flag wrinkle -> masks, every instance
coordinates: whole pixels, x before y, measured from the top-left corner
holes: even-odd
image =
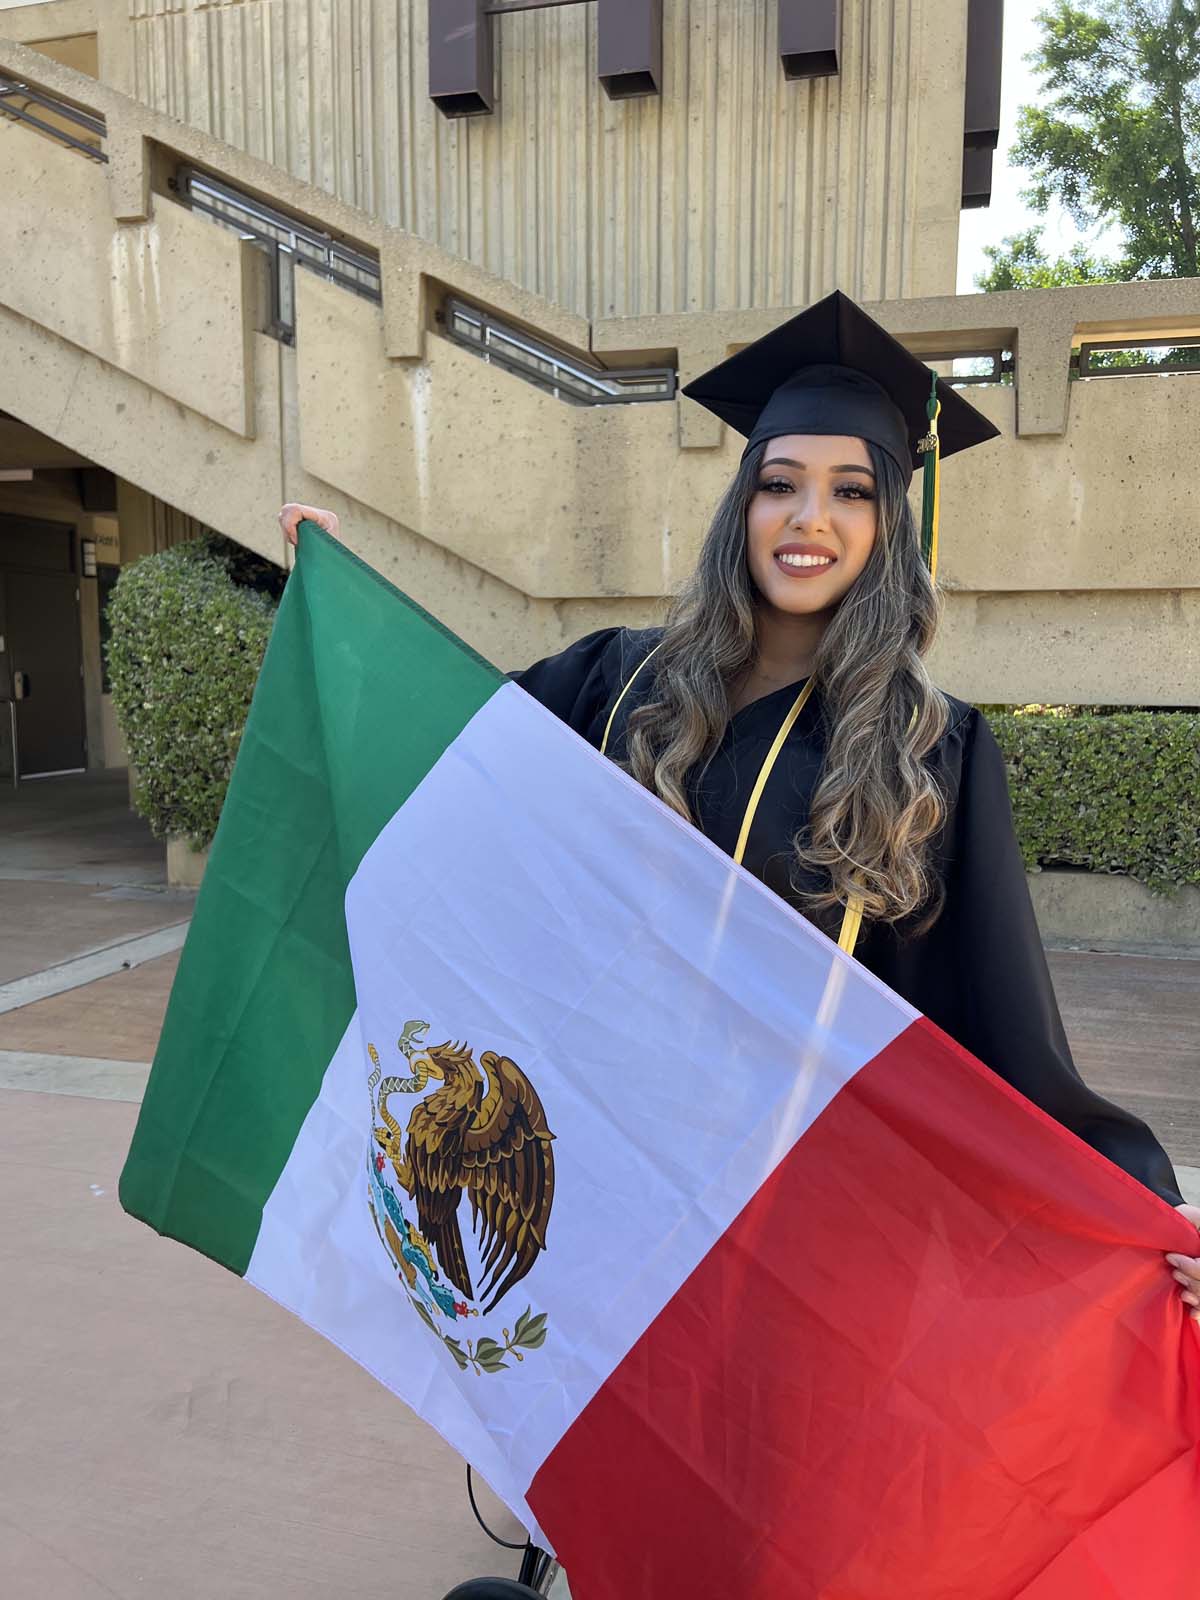
[[[1091,1542],[1096,1532],[1094,1526],[1076,1529],[1066,1539],[1064,1543],[1027,1578],[1022,1583],[1021,1588],[1014,1592],[1014,1600],[1020,1600],[1029,1593],[1030,1588],[1082,1539]],[[1200,1452],[1195,1444],[1189,1444],[1149,1477],[1122,1496],[1106,1509],[1104,1516],[1108,1516],[1162,1477],[1176,1465],[1189,1459],[1200,1462]],[[1116,1600],[1130,1600],[1132,1590],[1109,1590]],[[1097,1565],[1096,1575],[1103,1577],[1106,1583],[1111,1580]],[[1165,1528],[1158,1530],[1165,1539],[1171,1537],[1171,1530]],[[1078,1593],[1080,1600],[1085,1599],[1082,1591],[1071,1590],[1070,1600]],[[1086,1600],[1100,1599],[1089,1589]],[[1039,1595],[1039,1600],[1051,1600],[1048,1593],[1043,1597]],[[1064,1591],[1063,1600],[1068,1600],[1068,1594]]]
[[[521,973],[502,971],[496,958],[500,953],[474,933],[465,915],[434,881],[419,874],[417,883],[410,887],[403,930],[396,929],[395,913],[388,898],[371,886],[369,853],[364,863],[369,871],[357,873],[346,889],[346,920],[357,978],[362,972],[365,940],[377,945],[382,929],[393,935],[402,932],[410,941],[419,942],[423,951],[440,966],[442,973],[460,984],[465,971],[471,973],[471,991],[482,1000],[486,981],[487,993],[504,990],[506,985],[521,986]],[[434,921],[440,912],[463,938],[463,950],[422,936],[422,923]]]
[[[158,1056],[173,1049],[179,1021],[196,1014],[198,1003],[192,993],[193,965],[199,992],[211,997],[213,984],[205,980],[199,950],[225,896],[248,907],[269,924],[268,944],[254,947],[252,976],[241,968],[240,1000],[222,985],[219,1033],[213,1034],[207,1015],[201,1014],[198,1037],[207,1037],[210,1049],[207,1072],[201,1085],[196,1076],[197,1055],[190,1053],[192,1088],[180,1123],[181,1108],[177,1099],[169,1134],[164,1140],[156,1102],[160,1080],[152,1073],[142,1108],[147,1134],[157,1126],[162,1152],[174,1149],[178,1154],[161,1162],[156,1214],[150,1215],[133,1197],[136,1173],[122,1174],[122,1201],[128,1196],[133,1213],[169,1236],[186,1240],[177,1216],[183,1152],[210,1109],[215,1086],[228,1067],[232,1044],[252,1007],[259,1002],[264,975],[278,950],[285,922],[290,919],[321,862],[330,828],[314,843],[303,882],[294,884],[291,879],[285,884],[282,915],[278,898],[269,909],[246,892],[242,877],[226,868],[225,861],[236,848],[239,802],[239,790],[225,809],[213,843],[212,854],[167,1011]],[[268,720],[261,676],[254,695],[239,756],[252,764],[264,751],[275,754]],[[254,1245],[247,1249],[223,1244],[212,1253],[233,1271],[242,1271]],[[291,615],[301,604],[308,615],[302,583],[297,588]],[[274,1182],[286,1160],[290,1141],[281,1151]],[[294,760],[282,759],[280,764],[294,772]],[[287,649],[287,631],[278,635]],[[306,784],[318,781],[305,772]],[[261,1213],[261,1202],[249,1209]],[[324,788],[328,789],[327,767]]]
[[[939,1109],[939,1120],[931,1118],[926,1107],[915,1108],[900,1097],[899,1085],[872,1083],[856,1085],[855,1093],[864,1110],[877,1118],[876,1127],[905,1150],[906,1167],[914,1156],[932,1172],[941,1172],[944,1153],[961,1151],[969,1128],[959,1113]],[[945,1063],[951,1071],[964,1066],[1006,1101],[1036,1115],[1042,1131],[1076,1152],[1086,1152],[1091,1165],[1111,1176],[1119,1172],[1132,1192],[1155,1202],[1156,1220],[1160,1223],[1165,1202],[1038,1108],[985,1065],[970,1056],[950,1037],[922,1016],[915,1026],[922,1032],[932,1029],[937,1036],[930,1041],[942,1047],[953,1047],[954,1061]],[[1012,1164],[1018,1153],[1023,1155],[1023,1169],[1034,1175],[1042,1192],[1053,1179],[1043,1158],[1016,1152],[979,1137],[977,1131],[971,1140],[973,1189],[958,1188],[961,1196],[976,1206],[983,1204],[975,1191],[1005,1192],[1011,1185]],[[1125,1243],[1152,1251],[1170,1248],[1131,1234],[1126,1228],[1118,1235],[1103,1235],[1112,1243]],[[913,1130],[920,1128],[922,1143],[914,1143]],[[1167,1206],[1176,1221],[1183,1220]],[[1077,1213],[1076,1226],[1084,1219]]]
[[[860,981],[872,988],[912,1022],[922,1015],[868,969],[845,952],[817,926],[783,900],[761,880],[737,863],[702,833],[580,736],[560,722],[550,711],[517,685],[508,682],[498,693],[498,697],[511,691],[522,695],[545,718],[549,719],[563,738],[577,740],[579,753],[608,775],[603,781],[611,782],[614,778],[657,808],[660,816],[695,841],[696,847],[704,850],[730,872],[752,897],[768,897],[773,912],[790,920],[822,945],[830,960],[850,967]]]
[[[443,623],[358,555],[350,546],[335,538],[318,524],[305,518],[299,526],[304,539],[311,539],[328,547],[339,560],[347,560],[358,574],[385,592],[391,601],[397,602],[427,627],[453,647],[454,651],[494,677],[497,687],[508,683],[506,675],[454,633]],[[303,559],[298,559],[292,573],[303,570]]]
[[[1187,1222],[1174,1207],[1027,1098],[984,1063],[973,1056],[927,1017],[919,1014],[915,1022],[919,1028],[935,1033],[973,1075],[988,1080],[1002,1097],[1020,1106],[1041,1123],[1044,1130],[1060,1142],[1068,1144],[1085,1160],[1127,1191],[1125,1196],[1146,1212],[1148,1226],[1152,1216],[1165,1233],[1168,1219],[1176,1242],[1153,1244],[1152,1248],[1190,1253],[1195,1244],[1195,1225]]]
[[[254,976],[250,979],[236,1011],[223,1010],[222,1019],[225,1031],[230,1038],[237,1033],[252,1003],[259,998],[259,988],[265,971],[286,937],[289,941],[297,937],[295,930],[286,924],[317,868],[317,863],[311,863],[301,888],[293,894],[284,914],[272,912],[269,920],[274,924],[270,933],[271,942],[259,953],[254,970]],[[219,863],[214,888],[226,888],[237,898],[241,898],[238,886],[222,875]],[[313,945],[301,936],[308,949],[317,948],[323,957],[328,954],[323,947]],[[186,942],[181,964],[186,957]],[[215,1070],[210,1076],[216,1077]]]

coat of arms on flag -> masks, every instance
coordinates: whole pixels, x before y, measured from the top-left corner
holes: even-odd
[[[445,1436],[567,1568],[577,1600],[686,1595],[761,1600],[1082,1600],[1193,1600],[1191,1561],[1160,1530],[1193,1523],[1200,1503],[1200,1347],[1161,1258],[1192,1246],[1193,1230],[1163,1202],[1037,1110],[666,807],[319,530],[307,523],[260,680],[121,1185],[125,1208],[240,1273],[344,1349]]]
[[[468,1318],[486,1317],[531,1269],[545,1247],[554,1189],[553,1139],[537,1092],[516,1062],[489,1049],[477,1061],[466,1043],[425,1044],[428,1022],[408,1021],[396,1043],[408,1073],[385,1076],[376,1045],[368,1043],[374,1150],[368,1162],[368,1205],[379,1236],[421,1319],[445,1344],[461,1368],[491,1373],[545,1343],[547,1314],[527,1308],[499,1338],[468,1329]],[[467,1203],[479,1260],[474,1269],[466,1258],[462,1214]],[[393,1096],[417,1096],[403,1124],[388,1106]]]

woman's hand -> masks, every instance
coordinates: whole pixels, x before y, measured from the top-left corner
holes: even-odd
[[[1194,1321],[1200,1322],[1200,1231],[1197,1232],[1197,1255],[1185,1256],[1172,1253],[1166,1255],[1166,1260],[1181,1286],[1181,1297],[1191,1309],[1190,1313]],[[1184,1204],[1176,1208],[1183,1217],[1200,1229],[1200,1207]]]
[[[295,503],[289,503],[283,506],[279,514],[279,522],[287,542],[294,547],[298,544],[297,528],[300,522],[307,519],[315,522],[334,538],[340,538],[338,516],[331,511]]]

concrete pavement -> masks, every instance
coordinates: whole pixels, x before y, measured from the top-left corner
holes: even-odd
[[[5,1288],[0,1310],[0,1381],[4,1420],[0,1450],[0,1593],[8,1600],[132,1600],[133,1596],[179,1600],[436,1600],[462,1578],[490,1570],[515,1575],[513,1554],[492,1547],[470,1517],[460,1458],[353,1362],[257,1291],[192,1251],[159,1238],[120,1211],[115,1188],[137,1111],[129,1102],[0,1090],[0,1268]],[[506,1538],[521,1537],[511,1517],[483,1490],[485,1514]]]
[[[145,824],[129,810],[127,774],[120,771],[91,773],[25,783],[16,791],[0,786],[0,990],[31,975],[89,958],[121,941],[151,934],[187,922],[195,895],[167,888],[164,845],[154,840]]]

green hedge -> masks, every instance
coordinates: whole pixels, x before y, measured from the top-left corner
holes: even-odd
[[[1161,894],[1200,883],[1200,713],[1191,711],[1099,710],[1070,707],[984,708],[1006,760],[1016,829],[1027,869],[1058,866],[1132,876]]]
[[[270,631],[284,575],[223,540],[209,536],[146,558],[123,570],[112,595],[109,663],[116,709],[136,774],[135,803],[158,836],[180,835],[203,847],[213,835]],[[983,705],[1006,760],[1017,834],[1028,869],[1062,866],[1132,876],[1160,893],[1200,882],[1200,712]]]
[[[107,654],[115,707],[135,774],[134,804],[158,837],[184,836],[200,849],[212,840],[275,613],[275,597],[244,584],[256,581],[236,548],[214,536],[191,541],[139,560],[121,571],[110,600],[111,636]]]

